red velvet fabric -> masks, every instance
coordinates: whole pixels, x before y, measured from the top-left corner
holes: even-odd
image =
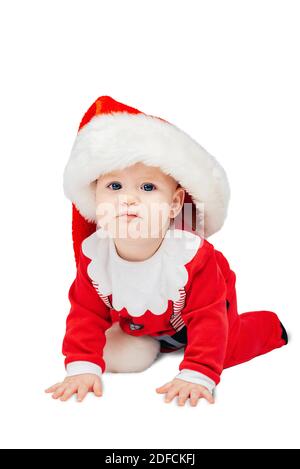
[[[186,368],[200,372],[211,378],[218,384],[223,369],[242,363],[286,344],[285,340],[281,337],[282,330],[278,316],[273,311],[257,311],[238,314],[236,290],[235,285],[236,277],[224,255],[219,251],[215,250],[212,244],[205,239],[193,259],[186,266],[188,273],[188,281],[186,285],[186,302],[181,314],[183,320],[187,328],[187,342],[183,359],[179,365],[179,370]],[[98,294],[87,273],[87,268],[90,261],[80,249],[76,279],[71,286],[69,293],[71,309],[66,322],[66,333],[64,338],[62,351],[65,356],[65,365],[70,362],[80,360],[96,363],[105,371],[105,364],[102,357],[103,348],[105,344],[105,330],[110,327],[114,319],[111,311]],[[150,311],[146,311],[142,316],[132,318],[124,308],[116,313],[121,327],[127,334],[138,336],[145,335],[156,336],[175,333],[170,318],[173,312],[172,303],[170,300],[167,310],[162,315],[155,315]],[[142,325],[142,329],[133,329],[129,326],[133,324]],[[112,295],[109,299],[112,304]]]

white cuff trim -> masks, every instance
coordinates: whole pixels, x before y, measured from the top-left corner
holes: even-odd
[[[184,369],[175,377],[179,379],[180,379],[205,386],[211,393],[216,386],[216,383],[211,379],[202,373],[196,371],[194,370]]]
[[[67,364],[66,367],[67,375],[70,376],[81,374],[92,373],[97,375],[101,378],[102,372],[102,371],[101,367],[94,363],[87,361],[75,361]]]

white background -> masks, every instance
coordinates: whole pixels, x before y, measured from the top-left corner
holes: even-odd
[[[299,234],[299,122],[300,106],[299,39],[299,2],[287,0],[215,1],[160,1],[13,1],[1,3],[0,19],[1,49],[1,334],[0,338],[1,368],[1,447],[9,448],[299,448],[299,327],[300,323]],[[54,399],[43,390],[65,377],[61,347],[69,305],[67,294],[75,273],[71,236],[71,204],[63,195],[62,176],[82,115],[100,95],[107,95],[147,113],[165,118],[188,133],[217,158],[227,171],[232,193],[228,216],[222,229],[208,240],[227,257],[236,274],[239,312],[266,309],[277,312],[290,334],[290,344],[240,365],[223,371],[214,406],[203,400],[195,407],[179,407],[175,400],[168,404],[154,390],[177,375],[182,353],[166,354],[146,371],[135,374],[104,374],[104,397],[96,398],[91,392],[82,403],[76,403],[75,396],[65,403]]]

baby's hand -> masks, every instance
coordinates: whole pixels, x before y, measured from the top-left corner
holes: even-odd
[[[178,401],[178,405],[184,405],[190,395],[190,403],[192,406],[196,406],[199,398],[204,397],[208,402],[212,404],[214,403],[214,399],[212,395],[208,389],[204,386],[197,384],[192,383],[184,380],[175,378],[173,380],[158,388],[156,388],[156,392],[161,393],[168,393],[165,397],[165,402],[169,402],[178,394],[179,396]]]
[[[102,385],[100,377],[98,375],[90,373],[85,374],[80,374],[66,377],[63,382],[57,383],[44,391],[47,392],[53,392],[52,398],[57,399],[59,396],[61,401],[64,401],[71,397],[73,394],[77,392],[77,400],[81,402],[89,391],[94,391],[95,396],[102,396]]]

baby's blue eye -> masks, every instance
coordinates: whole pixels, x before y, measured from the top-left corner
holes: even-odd
[[[108,187],[112,185],[115,187],[116,186],[121,186],[121,184],[116,182],[114,182],[110,183],[107,187]],[[115,190],[114,188],[113,190]],[[117,188],[116,190],[118,190]]]
[[[148,187],[148,189],[145,190],[147,191],[151,191],[151,187],[156,187],[151,183],[147,183],[143,184],[144,187]],[[149,187],[149,185],[150,186],[150,190]]]

